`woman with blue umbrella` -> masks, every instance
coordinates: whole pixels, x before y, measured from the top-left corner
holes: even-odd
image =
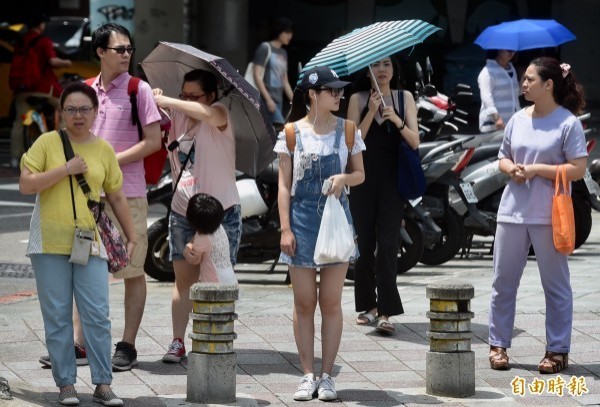
[[[488,132],[504,129],[505,125],[515,112],[520,108],[519,101],[519,86],[516,69],[510,61],[515,56],[515,51],[504,49],[499,50],[486,50],[486,65],[479,74],[478,78],[481,100],[481,105],[479,117],[479,128],[481,132]]]
[[[479,119],[479,127],[482,132],[486,132],[503,129],[508,121],[519,108],[519,88],[517,74],[511,60],[517,51],[559,46],[576,38],[567,28],[554,20],[522,19],[514,21],[510,21],[487,27],[474,42],[486,51],[486,65],[479,75],[478,80],[481,97],[481,107]]]

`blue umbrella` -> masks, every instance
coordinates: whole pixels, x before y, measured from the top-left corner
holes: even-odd
[[[343,76],[353,73],[383,58],[420,43],[441,28],[419,20],[405,20],[401,21],[380,22],[356,29],[345,35],[334,40],[310,60],[304,67],[303,72],[315,66],[327,66],[335,71],[338,75]],[[304,74],[300,73],[299,83]]]
[[[577,39],[570,31],[561,24],[554,20],[520,19],[522,20],[511,21],[488,27],[481,33],[474,42],[485,50],[492,49],[502,49],[515,51],[558,46],[569,41]]]

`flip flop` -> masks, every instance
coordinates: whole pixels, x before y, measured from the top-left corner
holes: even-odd
[[[359,314],[356,321],[357,325],[372,325],[375,321],[375,316],[372,314],[368,312],[364,312]]]
[[[389,320],[378,319],[376,330],[377,331],[383,334],[391,335],[395,333],[395,325],[388,321]]]

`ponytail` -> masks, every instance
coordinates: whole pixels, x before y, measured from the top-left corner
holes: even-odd
[[[562,92],[562,101],[561,105],[576,115],[580,114],[582,112],[586,105],[583,86],[579,82],[573,72],[569,71],[563,81]]]
[[[290,111],[286,120],[286,122],[294,122],[299,120],[307,114],[307,105],[310,105],[310,102],[308,98],[308,92],[303,94],[298,87],[293,91],[292,105]]]

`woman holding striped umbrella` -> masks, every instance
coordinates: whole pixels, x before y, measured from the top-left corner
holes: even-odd
[[[349,99],[348,118],[358,124],[366,146],[364,154],[365,182],[352,188],[350,206],[357,234],[360,256],[355,265],[355,307],[359,314],[356,321],[357,325],[372,325],[377,319],[376,330],[383,334],[395,334],[395,328],[388,317],[404,313],[396,283],[398,250],[404,202],[397,190],[397,175],[398,145],[402,140],[415,150],[419,144],[419,137],[415,102],[411,94],[399,89],[399,67],[390,57],[386,57],[370,65],[364,78],[356,84],[358,91]]]

